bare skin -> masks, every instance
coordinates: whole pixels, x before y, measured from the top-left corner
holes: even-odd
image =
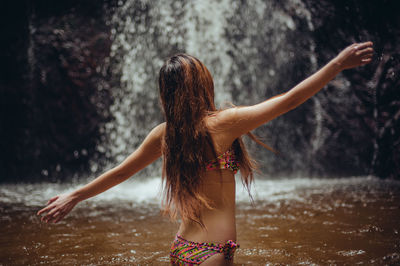
[[[258,104],[251,106],[232,108],[220,112],[215,115],[206,118],[206,124],[215,145],[215,149],[218,154],[225,152],[232,144],[235,139],[300,105],[319,91],[342,70],[364,65],[371,62],[373,53],[372,42],[352,44],[346,48],[336,57],[314,74],[303,81],[287,92]],[[42,215],[41,220],[47,223],[56,223],[66,216],[77,203],[94,196],[126,180],[161,156],[161,145],[165,128],[164,122],[153,129],[148,135],[138,149],[129,156],[119,165],[101,175],[91,182],[79,189],[69,194],[64,194],[53,197],[47,202],[47,206],[36,213]],[[203,222],[208,230],[204,230],[192,222],[183,221],[177,233],[189,240],[197,242],[206,242],[225,243],[228,239],[236,241],[235,202],[235,181],[233,173],[229,170],[222,170],[222,184],[220,180],[220,171],[207,171],[201,187],[205,194],[215,205],[215,209],[211,210],[206,209],[202,210]],[[224,261],[223,254],[217,254],[206,260],[202,265],[223,265],[232,263]]]

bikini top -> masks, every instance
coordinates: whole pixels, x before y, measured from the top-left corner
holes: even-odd
[[[236,174],[240,167],[232,148],[230,148],[224,153],[219,156],[215,159],[210,161],[206,164],[206,170],[208,171],[222,169],[227,169],[231,170],[234,174]]]

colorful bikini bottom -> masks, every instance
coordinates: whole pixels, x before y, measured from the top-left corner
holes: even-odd
[[[171,246],[170,257],[171,264],[176,265],[183,265],[187,266],[200,264],[210,257],[216,254],[221,253],[225,255],[225,260],[232,260],[236,249],[239,248],[240,245],[229,239],[225,244],[209,243],[199,243],[190,241],[185,239],[177,234]]]

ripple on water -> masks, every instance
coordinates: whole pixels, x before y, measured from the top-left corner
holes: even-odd
[[[266,225],[268,226],[264,226],[258,227],[259,230],[263,230],[274,231],[278,230],[278,227],[274,226]]]
[[[395,253],[391,253],[387,255],[386,254],[383,258],[383,261],[392,263],[395,262],[400,262],[400,254],[396,252]]]
[[[302,179],[269,181],[265,180],[257,180],[257,192],[254,205],[250,204],[246,193],[238,191],[237,225],[238,239],[241,246],[238,250],[235,262],[240,265],[291,264],[354,264],[358,263],[395,264],[399,262],[400,232],[398,203],[400,199],[400,182],[361,178],[345,179],[326,180]],[[148,186],[144,191],[137,190],[135,182],[129,182],[119,188],[106,192],[107,194],[78,205],[74,212],[57,225],[41,224],[35,213],[48,198],[69,188],[80,186],[68,184],[34,184],[28,186],[28,194],[24,185],[14,185],[0,186],[0,228],[7,228],[0,235],[0,241],[7,244],[0,247],[0,261],[5,264],[41,264],[60,265],[73,264],[97,265],[114,264],[145,264],[168,265],[168,249],[177,229],[177,225],[160,216],[157,193],[147,194],[156,184],[155,180],[142,183],[141,188]]]
[[[339,254],[339,255],[348,257],[349,256],[353,256],[360,255],[366,253],[364,250],[349,250],[347,251],[338,251],[337,254]]]

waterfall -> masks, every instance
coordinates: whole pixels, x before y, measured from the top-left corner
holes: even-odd
[[[237,105],[257,104],[269,97],[286,91],[304,78],[302,70],[307,74],[316,70],[315,44],[309,36],[313,28],[311,16],[301,0],[288,0],[279,3],[256,1],[250,5],[231,0],[215,1],[137,1],[130,0],[121,3],[110,20],[113,42],[111,49],[112,73],[115,84],[113,90],[114,103],[110,109],[116,119],[105,126],[105,132],[108,142],[97,148],[102,150],[107,149],[111,164],[120,162],[138,147],[148,132],[162,120],[158,96],[157,79],[158,71],[166,58],[178,52],[184,52],[198,57],[210,70],[214,79],[217,106],[224,107],[226,102],[232,102]],[[289,169],[296,167],[301,171],[308,167],[303,161],[304,153],[311,147],[313,152],[321,146],[319,140],[321,136],[321,107],[316,99],[314,105],[307,104],[308,108],[315,110],[307,115],[307,124],[304,117],[293,116],[273,121],[267,126],[256,132],[261,136],[267,135],[267,143],[286,153],[287,157],[283,163],[271,154],[255,149],[256,154],[268,160],[262,164],[272,173],[276,170],[291,165]],[[295,137],[300,134],[299,127],[309,126],[315,124],[311,139]],[[147,174],[157,175],[161,172],[157,163]],[[297,80],[288,80],[287,76],[295,76]]]

